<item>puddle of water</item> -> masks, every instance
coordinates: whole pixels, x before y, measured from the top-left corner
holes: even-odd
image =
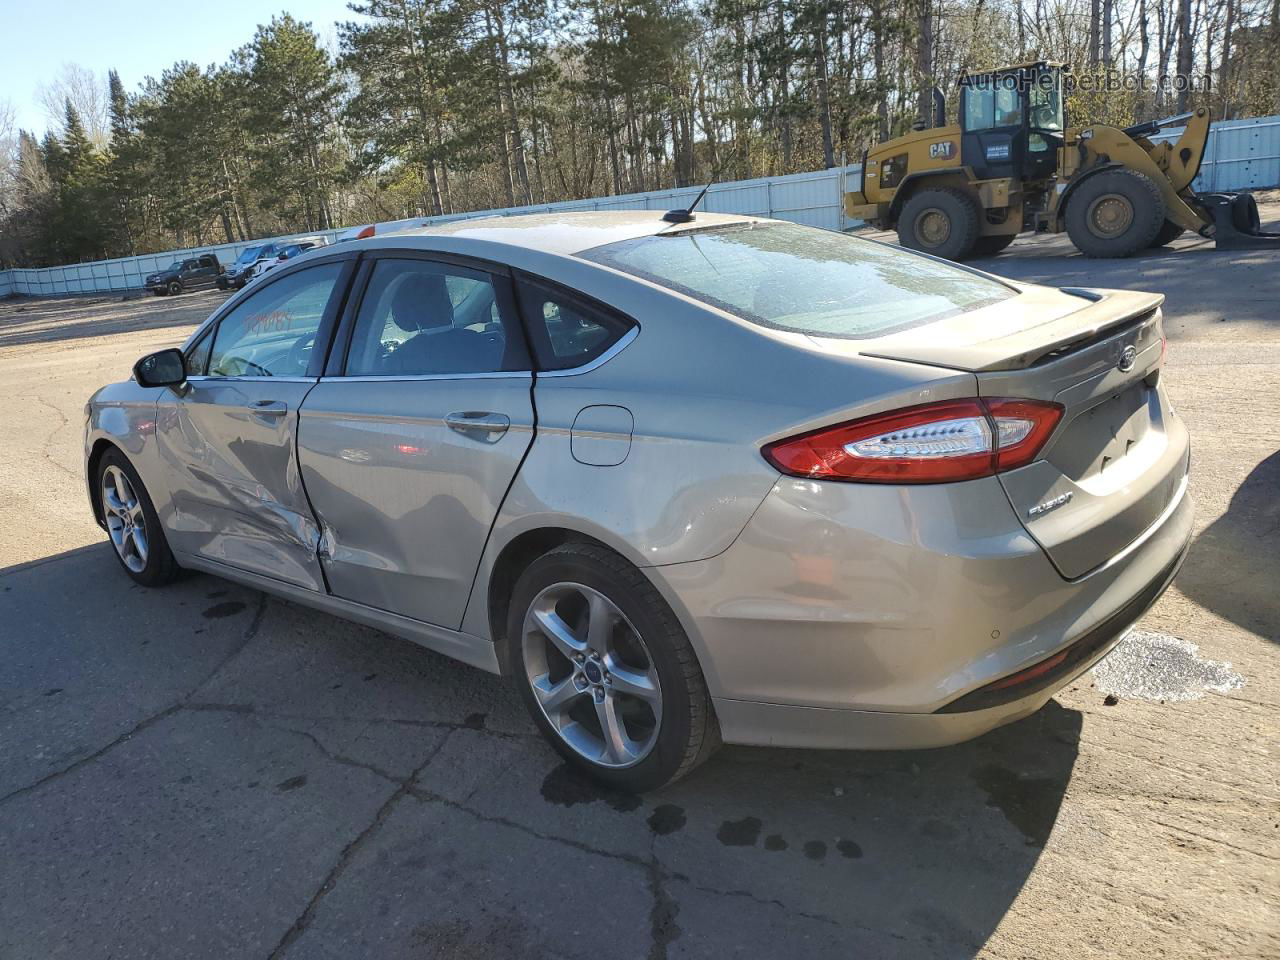
[[[1104,694],[1154,701],[1186,701],[1202,698],[1206,692],[1226,693],[1244,686],[1244,678],[1233,670],[1230,663],[1205,659],[1199,656],[1197,645],[1170,635],[1153,631],[1133,630],[1092,671],[1096,688]]]

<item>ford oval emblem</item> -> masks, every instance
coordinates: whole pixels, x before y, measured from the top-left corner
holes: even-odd
[[[1136,361],[1137,353],[1136,346],[1131,344],[1124,347],[1121,353],[1118,364],[1118,369],[1122,372],[1129,372],[1134,366]]]

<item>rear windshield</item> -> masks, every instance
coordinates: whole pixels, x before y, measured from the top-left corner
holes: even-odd
[[[878,336],[995,303],[1015,295],[1011,287],[967,270],[849,235],[791,224],[738,225],[647,236],[591,248],[579,256],[643,278],[705,302],[748,321],[772,328],[820,337],[861,338]]]

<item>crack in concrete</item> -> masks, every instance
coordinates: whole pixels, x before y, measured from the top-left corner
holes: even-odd
[[[236,647],[220,660],[209,673],[194,686],[188,694],[156,713],[145,718],[104,746],[37,780],[0,797],[0,804],[31,792],[72,773],[83,766],[96,760],[143,731],[183,709],[190,698],[194,696],[237,656],[241,653],[256,636],[260,628],[269,598],[264,594],[260,594],[260,599],[252,620]]]
[[[829,916],[804,911],[794,908],[775,898],[763,898],[746,890],[734,889],[727,890],[693,883],[686,877],[674,877],[688,883],[691,888],[699,892],[725,897],[746,899],[758,905],[778,907],[787,914],[843,928],[850,927],[889,936],[906,942],[909,938],[887,931],[861,926],[857,924],[846,924]]]
[[[312,743],[325,758],[337,764],[364,770],[377,776],[395,785],[400,785],[404,782],[403,778],[397,776],[372,764],[366,763],[344,755],[335,753],[329,749],[311,732],[273,724],[269,724],[270,728],[302,737]]]
[[[65,466],[56,460],[48,450],[51,445],[55,436],[70,424],[70,420],[61,410],[42,398],[34,396],[27,395],[20,398],[31,400],[52,411],[62,421],[44,439],[41,443],[41,456],[54,467],[76,480],[82,479],[77,472]]]
[[[292,722],[304,721],[310,722],[355,723],[382,725],[399,725],[451,732],[457,730],[464,730],[493,738],[518,742],[530,742],[542,740],[537,732],[517,733],[470,726],[464,722],[350,715],[317,716],[264,710],[253,704],[242,703],[195,702],[183,704],[183,709],[195,712],[230,712],[253,715],[265,719]]]
[[[379,808],[370,823],[342,849],[337,859],[308,901],[303,910],[285,932],[267,959],[278,960],[303,933],[311,921],[322,900],[335,888],[341,877],[365,843],[380,830],[400,800],[413,792],[413,783],[438,755],[449,740],[452,731],[446,733],[418,767],[413,770],[408,777],[396,781],[399,785]]]
[[[595,847],[579,841],[544,833],[528,826],[501,816],[483,814],[478,811],[431,791],[420,788],[414,788],[409,791],[411,796],[423,803],[435,803],[465,814],[481,822],[490,823],[511,828],[538,839],[563,845],[590,854],[620,861],[645,869],[649,868],[649,861],[637,855],[617,852]]]
[[[657,833],[650,836],[650,853],[649,886],[653,899],[650,915],[650,946],[646,960],[667,960],[669,944],[679,937],[682,931],[675,921],[679,911],[679,905],[666,889],[664,885],[666,873],[657,856],[656,851]]]

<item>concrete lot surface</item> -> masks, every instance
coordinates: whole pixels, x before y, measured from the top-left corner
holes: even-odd
[[[123,302],[110,298],[0,303],[0,489],[4,490],[0,577],[0,951],[3,960],[101,957],[566,958],[822,957],[893,958],[1280,957],[1280,253],[1221,253],[1193,240],[1130,261],[1086,261],[1059,238],[1023,240],[981,267],[1016,278],[1166,292],[1169,391],[1193,430],[1197,539],[1178,582],[1140,624],[1156,639],[1123,647],[1107,677],[1087,675],[1033,717],[964,746],[918,753],[835,753],[726,748],[685,782],[645,798],[604,793],[568,772],[541,742],[503,682],[401,641],[201,575],[156,592],[132,586],[89,516],[81,473],[82,403],[100,383],[126,377],[139,354],[179,342],[220,300],[216,293]]]

